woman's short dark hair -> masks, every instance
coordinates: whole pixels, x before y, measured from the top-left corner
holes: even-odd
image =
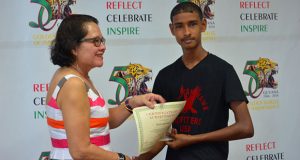
[[[203,18],[203,14],[201,8],[199,6],[192,2],[182,2],[178,4],[172,9],[170,16],[170,19],[172,23],[173,21],[173,17],[178,14],[181,13],[191,12],[190,13],[194,12],[198,14],[201,21]]]
[[[70,66],[75,62],[76,58],[72,53],[72,50],[76,48],[79,44],[81,39],[85,37],[88,34],[86,29],[85,26],[86,23],[91,22],[98,24],[98,20],[95,18],[91,16],[87,15],[73,14],[63,20],[60,25],[57,31],[55,39],[53,40],[50,48],[51,60],[54,65],[58,65],[62,67],[66,66]]]

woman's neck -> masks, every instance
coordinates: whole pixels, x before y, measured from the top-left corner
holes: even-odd
[[[85,71],[78,66],[80,65],[74,64],[70,66],[72,67],[71,68],[77,72],[83,77],[89,80],[90,78],[88,74],[88,72],[83,72]]]

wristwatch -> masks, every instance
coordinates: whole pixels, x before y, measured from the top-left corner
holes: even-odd
[[[126,160],[126,158],[124,154],[120,153],[118,153],[119,159],[120,160]]]
[[[131,114],[133,109],[133,108],[129,103],[129,99],[126,99],[125,102],[125,107]]]

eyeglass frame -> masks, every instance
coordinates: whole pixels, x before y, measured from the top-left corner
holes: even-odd
[[[94,44],[96,47],[100,47],[102,43],[104,46],[106,42],[106,39],[103,37],[96,37],[92,38],[84,38],[78,41],[81,42],[87,42],[94,43]]]

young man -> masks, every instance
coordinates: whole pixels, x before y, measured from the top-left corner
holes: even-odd
[[[152,159],[167,143],[168,147],[166,160],[226,160],[228,157],[228,141],[251,137],[253,136],[254,132],[252,121],[247,106],[248,101],[244,94],[241,83],[232,65],[205,50],[202,46],[201,39],[201,35],[206,29],[206,21],[203,17],[200,7],[190,2],[183,2],[175,6],[171,13],[171,23],[169,26],[172,33],[181,47],[184,54],[172,64],[161,70],[156,78],[154,85],[153,92],[162,95],[168,102],[186,100],[186,105],[181,113],[174,122],[172,126],[175,130],[171,135],[175,140],[166,143],[160,142],[150,151],[139,156],[138,159]],[[229,112],[230,108],[233,112],[235,117],[235,121],[232,125],[228,126]]]

